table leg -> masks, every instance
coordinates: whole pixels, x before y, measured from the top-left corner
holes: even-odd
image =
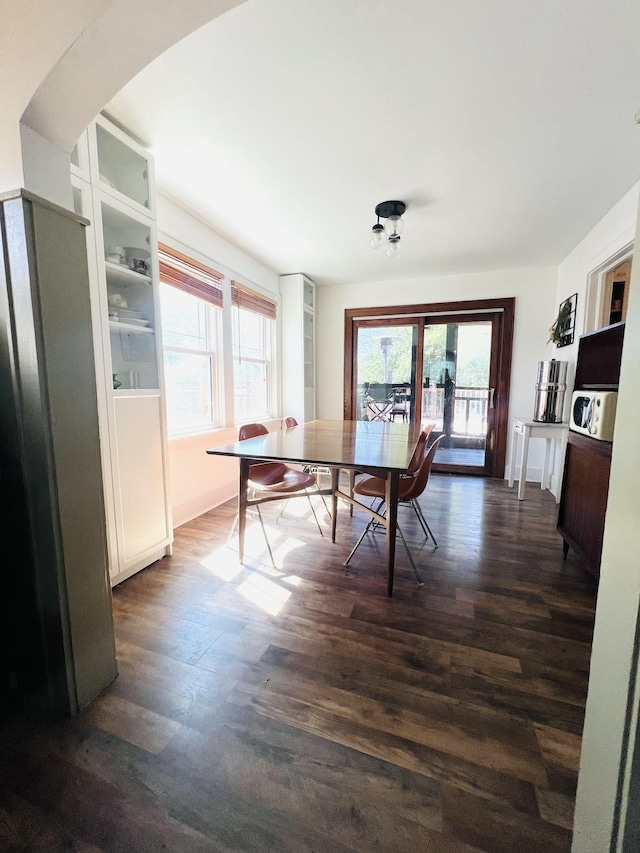
[[[508,483],[509,487],[513,487],[514,483],[515,473],[516,449],[517,441],[518,437],[518,433],[514,430],[512,434],[512,441],[510,453],[509,472],[510,470]]]
[[[352,467],[349,471],[349,495],[353,500],[355,482],[356,472]],[[350,504],[350,516],[353,517],[353,508],[354,510],[353,504]]]
[[[388,595],[391,596],[393,591],[394,570],[395,560],[395,551],[397,527],[397,515],[399,484],[400,475],[398,471],[389,471],[387,475],[386,482],[385,498],[386,502],[386,524],[387,554],[388,588]]]
[[[248,494],[248,479],[250,463],[249,459],[240,458],[240,475],[238,501],[238,522],[239,544],[239,559],[241,564],[243,563],[246,525],[247,496]]]
[[[550,477],[548,469],[550,452],[550,448],[552,443],[552,440],[546,437],[545,442],[545,451],[543,467],[541,481],[541,489],[544,490],[550,485],[549,481]]]
[[[331,468],[331,488],[332,492],[331,499],[332,534],[332,542],[335,542],[336,536],[337,514],[337,508],[338,502],[337,495],[337,491],[339,484],[339,479],[340,469],[336,468]]]
[[[530,433],[529,428],[525,425],[522,440],[522,447],[520,463],[520,476],[518,488],[518,500],[523,500],[525,488],[528,456],[528,449]]]

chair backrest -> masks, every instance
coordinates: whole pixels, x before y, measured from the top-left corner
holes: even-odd
[[[297,420],[293,416],[289,416],[283,419],[283,428],[288,429],[298,426]]]
[[[249,466],[249,479],[253,484],[254,487],[267,486],[282,482],[287,466],[281,462],[259,462]],[[238,437],[240,441],[269,434],[269,432],[263,424],[257,423],[242,425],[239,429]]]
[[[442,434],[427,448],[426,442],[423,446],[423,457],[418,470],[414,477],[409,481],[401,481],[401,487],[408,484],[408,488],[403,488],[400,500],[407,501],[419,497],[423,492],[426,487],[429,477],[434,457],[440,441],[446,436]]]
[[[387,383],[370,383],[368,388],[365,392],[365,395],[378,402],[383,402],[385,401],[392,402],[393,394],[393,390],[391,385]]]
[[[239,429],[238,437],[240,441],[268,434],[268,431],[264,425],[259,423],[252,423],[241,426]]]
[[[417,444],[407,469],[407,475],[414,475],[417,471],[424,457],[425,443],[429,436],[435,425],[435,422],[429,422],[423,429],[418,440]]]

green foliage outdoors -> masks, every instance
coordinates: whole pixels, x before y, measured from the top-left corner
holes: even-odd
[[[430,379],[432,384],[441,382],[445,368],[449,370],[457,385],[465,387],[487,387],[489,378],[490,342],[490,327],[488,323],[459,326],[457,355],[449,352],[449,360],[446,353],[447,323],[428,325],[425,334],[424,359],[424,377]],[[379,382],[405,383],[409,386],[411,379],[412,348],[416,326],[360,327],[358,334],[358,384]],[[387,364],[387,378],[384,374],[384,358],[381,343],[382,338],[391,338],[392,342],[388,349]]]

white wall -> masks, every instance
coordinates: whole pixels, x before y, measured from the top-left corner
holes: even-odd
[[[640,579],[637,532],[640,515],[640,444],[638,440],[638,424],[640,417],[640,263],[633,264],[625,333],[601,569],[576,809],[573,853],[600,853],[609,849],[614,821],[620,764],[624,760],[626,745],[625,726],[630,710],[637,714],[629,736],[629,755],[637,740],[638,695],[629,690],[637,676],[633,656],[638,637],[638,615],[640,611]],[[598,265],[632,237],[637,215],[638,189],[637,185],[587,236],[561,266],[562,283],[579,284],[591,268]],[[629,781],[628,774],[622,781],[622,816],[624,820]],[[640,245],[640,229],[635,242]]]
[[[169,440],[170,489],[174,526],[178,526],[237,495],[238,483],[238,463],[232,459],[208,456],[205,449],[237,441],[237,430],[232,427]],[[258,286],[279,299],[279,278],[277,274],[215,232],[209,225],[167,196],[158,191],[157,198],[157,220],[160,240],[224,273],[229,278],[237,278]]]
[[[516,303],[511,385],[510,416],[532,418],[538,361],[554,357],[551,345],[547,345],[550,327],[554,319],[557,268],[545,268],[496,271],[492,272],[324,287],[317,288],[318,418],[341,418],[343,413],[344,326],[344,309],[355,308],[491,298],[516,297]],[[532,439],[527,478],[540,481],[543,458],[543,443]],[[381,257],[382,264],[393,263],[391,259]]]
[[[21,4],[2,4],[0,33],[0,97],[0,192],[24,187],[24,180],[19,121],[31,98],[50,70],[95,18],[99,16],[109,4],[110,0],[60,0],[54,4],[47,0],[22,0]],[[96,75],[105,73],[103,69],[95,67]],[[69,92],[69,97],[73,98],[73,92]],[[101,105],[93,112],[99,112]]]
[[[31,192],[73,211],[73,198],[72,189],[69,178],[70,168],[70,154],[64,151],[25,125],[21,125],[20,132],[24,170],[24,187]]]
[[[635,233],[640,183],[638,183],[606,214],[563,261],[559,266],[555,308],[556,312],[559,304],[574,293],[578,294],[576,318],[576,331],[573,345],[556,350],[556,357],[569,361],[568,390],[572,390],[575,373],[575,363],[577,359],[578,339],[585,329],[585,315],[588,277],[591,272],[603,264],[634,239]],[[567,400],[566,415],[569,413],[569,400]]]

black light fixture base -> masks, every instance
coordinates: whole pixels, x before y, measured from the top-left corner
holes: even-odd
[[[396,201],[387,201],[379,203],[375,208],[375,213],[378,217],[387,219],[392,216],[402,216],[406,209],[406,205],[404,202],[395,200]]]

